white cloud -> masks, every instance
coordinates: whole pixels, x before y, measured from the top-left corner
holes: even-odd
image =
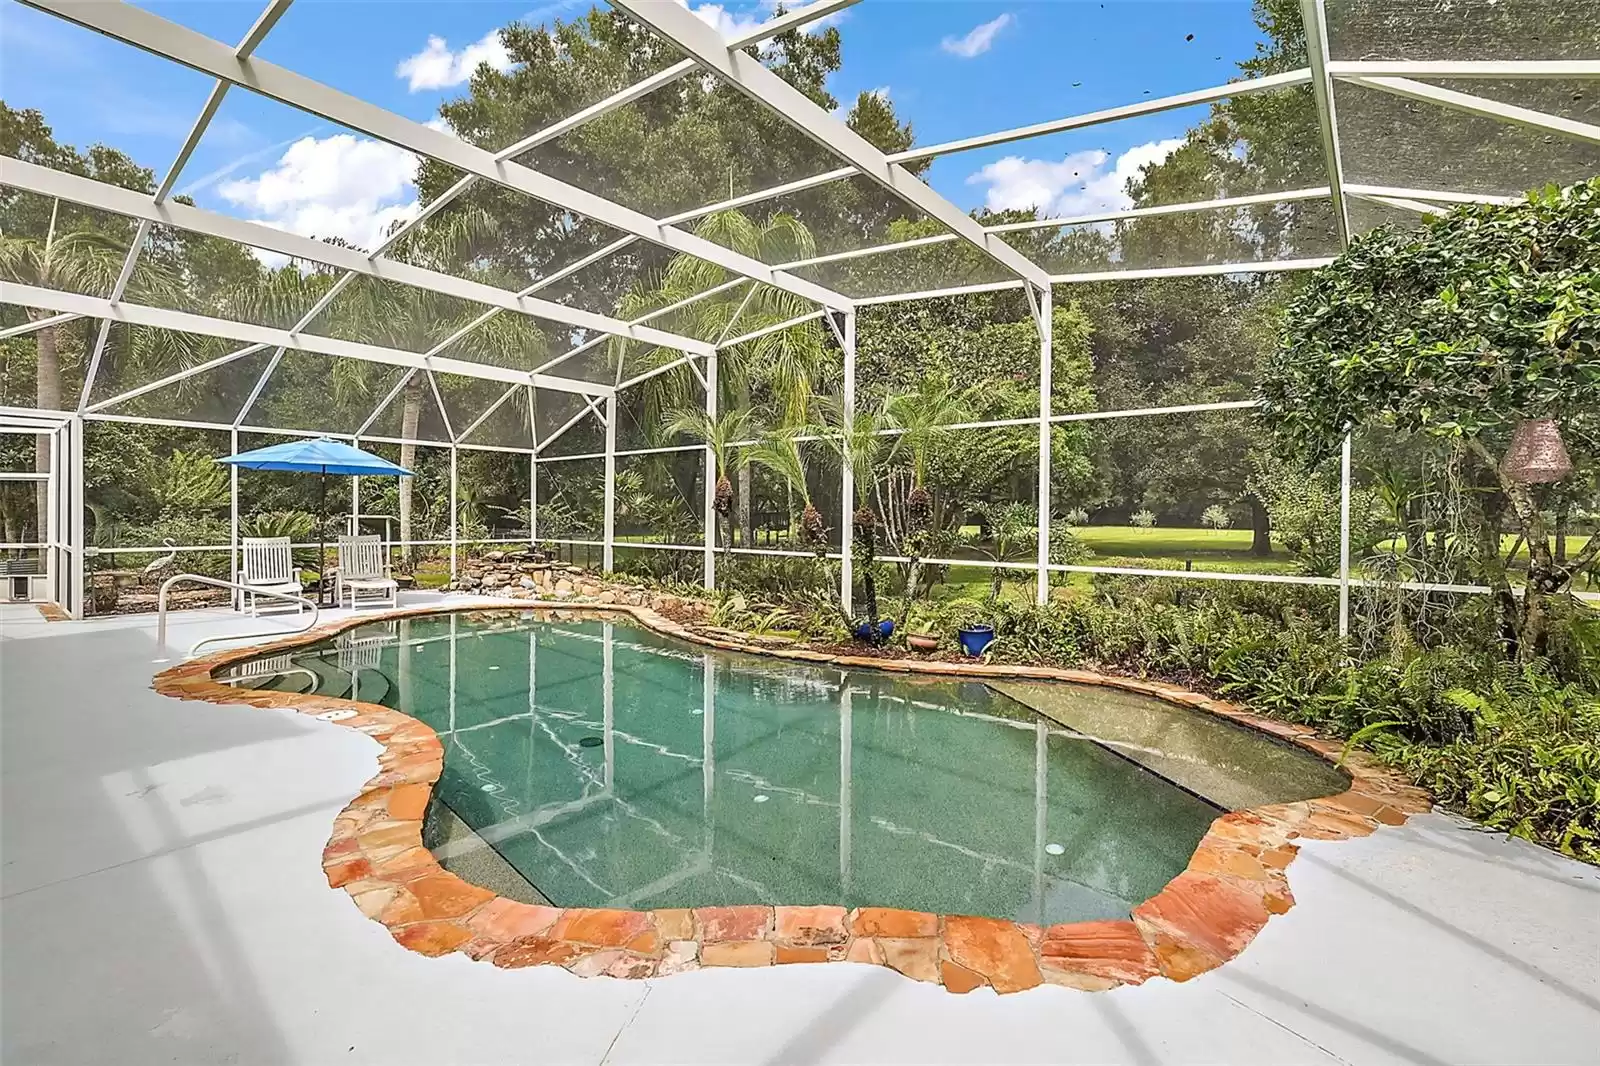
[[[417,160],[411,153],[379,141],[342,133],[323,138],[304,137],[294,142],[273,167],[256,177],[225,182],[216,188],[219,195],[258,222],[304,236],[319,238],[338,237],[360,248],[371,249],[379,245],[391,224],[414,217],[419,207],[414,182]],[[283,257],[258,251],[257,255],[270,265],[282,265]]]
[[[725,38],[731,38],[746,33],[762,24],[765,20],[755,12],[731,12],[721,4],[711,3],[692,5],[686,0],[678,0],[681,6],[687,7],[694,15],[714,29]]]
[[[1073,153],[1059,161],[1028,159],[1011,155],[987,165],[967,178],[968,185],[987,185],[984,204],[993,211],[1038,208],[1041,216],[1071,216],[1129,209],[1133,203],[1126,190],[1128,180],[1138,177],[1144,166],[1161,162],[1184,142],[1180,138],[1141,144],[1125,151],[1114,160],[1101,148]]]
[[[1003,13],[995,19],[977,26],[962,37],[945,37],[941,42],[941,48],[946,52],[962,58],[973,58],[986,52],[991,48],[997,35],[1014,21],[1013,16],[1009,13]]]
[[[777,0],[759,0],[754,8],[736,11],[720,3],[693,4],[688,0],[675,0],[679,5],[684,7],[727,39],[748,33],[776,16]],[[827,26],[840,24],[847,16],[849,11],[841,9],[808,23],[804,28],[805,32],[815,34],[822,32]],[[769,38],[758,42],[763,47],[771,43]]]
[[[451,51],[445,38],[430,34],[423,50],[401,61],[396,68],[396,76],[408,79],[408,87],[411,92],[452,87],[467,81],[480,64],[487,63],[494,69],[503,73],[514,65],[496,30],[492,30],[479,40],[465,46],[458,52]]]

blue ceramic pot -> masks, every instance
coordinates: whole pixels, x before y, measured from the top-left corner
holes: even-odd
[[[980,657],[989,644],[995,639],[995,632],[992,624],[964,625],[958,631],[958,639],[964,652],[971,657]]]
[[[880,640],[885,641],[891,636],[894,630],[894,622],[890,619],[884,619],[878,623],[878,629],[880,636]],[[862,622],[854,629],[854,636],[859,640],[871,640],[871,622]]]

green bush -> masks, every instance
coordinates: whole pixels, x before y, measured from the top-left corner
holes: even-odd
[[[1460,708],[1471,727],[1443,746],[1405,744],[1393,746],[1393,756],[1443,803],[1460,808],[1475,819],[1516,836],[1551,845],[1567,854],[1600,864],[1600,698],[1573,685],[1560,685],[1535,668],[1507,678],[1497,678],[1481,693],[1463,688],[1448,690],[1445,698]]]

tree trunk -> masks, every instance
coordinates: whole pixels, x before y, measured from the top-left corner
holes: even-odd
[[[37,333],[36,407],[43,410],[60,410],[62,406],[61,373],[56,326],[41,328]],[[37,482],[36,487],[35,539],[42,542],[46,539],[48,515],[48,482]],[[50,469],[50,453],[49,438],[40,434],[36,439],[36,472],[47,473]]]
[[[1570,519],[1570,503],[1563,503],[1556,514],[1554,525],[1555,553],[1555,562],[1565,564],[1568,559],[1567,542]]]
[[[746,462],[740,467],[736,504],[737,522],[743,538],[741,546],[748,549],[755,547],[752,507],[753,477],[752,463]],[[751,405],[751,393],[748,379],[741,379],[737,393],[736,401],[739,410],[749,412]]]
[[[403,390],[403,404],[400,436],[409,443],[401,444],[400,465],[409,470],[415,469],[416,445],[408,442],[415,439],[418,431],[424,389],[427,381],[418,374]],[[403,546],[401,554],[402,568],[407,571],[414,569],[415,553],[412,544],[413,478],[402,477],[399,481],[399,536]]]
[[[1251,555],[1258,557],[1270,556],[1272,549],[1271,541],[1270,516],[1265,506],[1259,498],[1252,494],[1248,498],[1250,509],[1252,534]]]

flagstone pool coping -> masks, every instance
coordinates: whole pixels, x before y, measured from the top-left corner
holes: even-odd
[[[652,977],[707,967],[744,967],[845,961],[881,965],[960,994],[985,986],[1006,994],[1049,983],[1095,992],[1160,976],[1182,982],[1221,965],[1241,953],[1272,917],[1294,906],[1286,875],[1301,839],[1332,840],[1363,836],[1432,808],[1431,796],[1362,752],[1350,751],[1304,727],[1255,715],[1236,705],[1173,685],[1070,669],[871,658],[755,646],[701,634],[646,607],[517,600],[502,605],[436,605],[356,615],[276,642],[215,652],[164,670],[153,678],[156,692],[181,699],[288,709],[367,734],[382,744],[378,773],[337,817],[322,858],[326,879],[408,949],[431,957],[457,952],[507,968],[553,963],[582,976]],[[1349,790],[1331,797],[1234,810],[1215,819],[1182,873],[1124,919],[1040,926],[987,917],[936,914],[878,907],[742,906],[640,911],[536,906],[498,896],[443,869],[422,843],[423,815],[443,767],[443,748],[433,729],[406,714],[378,705],[322,696],[243,689],[215,681],[215,670],[239,661],[304,645],[371,622],[454,612],[505,612],[544,612],[556,620],[624,616],[653,631],[707,647],[840,667],[951,677],[1051,680],[1122,689],[1213,714],[1338,762],[1351,779]]]

